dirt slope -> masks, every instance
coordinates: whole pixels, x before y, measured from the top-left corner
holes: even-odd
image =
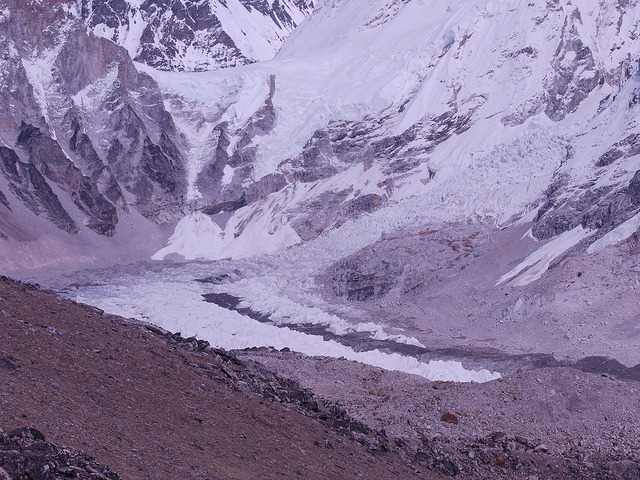
[[[244,368],[217,355],[200,351],[190,351],[159,332],[57,297],[3,277],[0,281],[0,424],[6,430],[27,426],[39,429],[50,442],[84,451],[125,479],[258,479],[295,478],[318,479],[370,478],[381,479],[441,478],[432,472],[419,472],[398,454],[379,452],[375,455],[325,422],[302,414],[295,407],[262,398],[231,378],[236,376],[234,370]]]

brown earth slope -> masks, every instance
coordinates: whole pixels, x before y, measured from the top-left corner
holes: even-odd
[[[432,472],[419,472],[398,454],[378,452],[374,454],[320,418],[301,414],[295,406],[267,400],[231,378],[241,377],[243,366],[193,340],[194,352],[156,330],[71,302],[3,277],[0,281],[0,426],[8,430],[24,426],[35,427],[43,433],[48,441],[86,452],[125,479],[258,479],[295,478],[318,479],[371,478],[381,479],[441,478]],[[276,392],[283,387],[276,384],[271,391]]]

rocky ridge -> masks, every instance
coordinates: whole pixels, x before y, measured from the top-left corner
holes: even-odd
[[[38,268],[56,256],[63,261],[75,254],[75,264],[86,263],[98,243],[113,253],[142,231],[159,233],[157,225],[170,221],[181,207],[186,190],[181,137],[163,103],[157,84],[147,75],[137,71],[126,50],[109,41],[90,34],[83,22],[73,14],[74,2],[43,3],[6,1],[0,17],[0,29],[3,37],[1,71],[4,83],[0,95],[0,133],[2,153],[0,189],[3,193],[2,236],[9,241],[2,249],[6,268]],[[11,255],[9,251],[23,248],[27,257]],[[47,259],[43,252],[50,249],[57,253]]]
[[[608,374],[588,374],[564,367],[522,370],[485,384],[464,384],[448,382],[430,382],[421,378],[337,359],[307,357],[300,354],[263,349],[253,349],[236,353],[240,359],[260,362],[266,367],[314,392],[321,401],[334,402],[352,418],[384,434],[382,438],[392,439],[390,448],[402,449],[416,464],[425,465],[446,475],[475,478],[565,478],[569,479],[608,478],[640,479],[638,464],[639,446],[637,442],[638,381],[620,380]]]
[[[313,10],[314,2],[309,0],[283,0],[275,2],[260,0],[242,0],[238,2],[191,0],[165,0],[161,2],[119,2],[108,0],[82,0],[80,14],[87,25],[96,35],[107,38],[127,48],[132,59],[161,70],[176,71],[208,71],[244,65],[261,60],[266,60],[273,56],[291,31]]]

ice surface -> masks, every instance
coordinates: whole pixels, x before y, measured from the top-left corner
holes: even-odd
[[[113,314],[147,320],[168,330],[181,332],[183,336],[195,336],[208,341],[214,346],[226,349],[238,349],[255,346],[272,346],[279,349],[286,347],[305,354],[341,357],[381,367],[420,375],[433,380],[466,381],[482,382],[500,377],[499,373],[486,370],[475,371],[465,369],[460,362],[442,361],[420,362],[414,358],[395,354],[386,354],[377,350],[357,352],[334,341],[324,341],[322,337],[304,334],[290,329],[257,322],[247,317],[202,300],[203,286],[191,280],[194,272],[183,269],[168,269],[160,274],[148,272],[135,276],[122,275],[109,285],[96,285],[83,287],[72,295],[76,300],[94,305]]]
[[[199,212],[195,212],[183,218],[177,225],[173,234],[169,240],[169,244],[154,255],[151,259],[160,260],[172,253],[180,254],[185,258],[191,260],[205,258],[218,255],[223,251],[223,235],[219,226],[208,216]]]

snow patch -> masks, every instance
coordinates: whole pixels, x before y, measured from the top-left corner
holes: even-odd
[[[96,36],[104,38],[111,40],[114,38],[116,31],[114,27],[109,27],[105,24],[99,24],[94,27],[93,32]]]
[[[230,184],[233,178],[234,172],[234,168],[226,164],[223,170],[223,176],[221,182],[223,186]]]
[[[223,29],[232,39],[241,52],[247,57],[257,61],[272,59],[292,29],[277,24],[271,16],[265,16],[254,8],[248,9],[237,0],[226,0],[226,2],[210,2],[211,7],[222,24]]]
[[[214,256],[220,256],[220,252],[224,250],[223,241],[223,234],[220,228],[211,218],[204,214],[199,212],[195,212],[184,217],[177,225],[173,234],[168,241],[167,246],[155,253],[151,258],[155,260],[161,260],[171,254],[177,254],[188,260],[204,259]]]
[[[598,240],[593,243],[587,248],[586,253],[591,254],[595,253],[609,246],[620,242],[630,237],[634,233],[640,229],[640,212],[614,229]]]
[[[136,58],[140,45],[141,37],[148,24],[143,18],[141,11],[133,7],[128,13],[129,18],[128,21],[129,28],[124,33],[124,39],[120,44],[128,51],[131,58]]]
[[[66,40],[67,35],[73,27],[74,22],[68,21],[60,27],[58,34],[57,43],[52,47],[44,50],[39,54],[35,52],[27,59],[22,57],[22,64],[25,70],[29,83],[33,86],[34,97],[49,128],[49,134],[53,140],[57,140],[56,134],[50,119],[50,115],[47,96],[52,95],[50,87],[53,81],[53,67],[58,56]]]
[[[400,334],[388,334],[385,330],[383,326],[371,322],[359,323],[356,325],[354,330],[358,332],[371,332],[371,338],[377,340],[390,340],[399,343],[426,348],[425,346],[414,337],[410,337]]]
[[[75,104],[83,110],[92,111],[103,108],[103,100],[109,93],[112,87],[117,80],[118,76],[118,64],[116,63],[110,66],[106,74],[102,77],[98,79],[93,83],[88,85],[77,93],[71,97]]]
[[[594,232],[589,229],[585,229],[581,226],[578,226],[573,229],[565,232],[559,235],[528,256],[525,260],[500,278],[496,284],[497,286],[506,282],[514,286],[523,286],[529,284],[538,279],[546,272],[552,261],[585,238]]]
[[[42,115],[50,129],[51,137],[55,140],[55,133],[52,128],[49,113],[49,109],[47,99],[47,92],[52,81],[52,66],[59,53],[59,49],[50,49],[44,51],[40,57],[34,56],[28,59],[22,59],[22,63],[30,83],[32,85],[34,97]]]
[[[61,7],[64,13],[71,16],[76,18],[80,16],[79,9],[78,10],[79,4],[77,3],[62,3]]]

